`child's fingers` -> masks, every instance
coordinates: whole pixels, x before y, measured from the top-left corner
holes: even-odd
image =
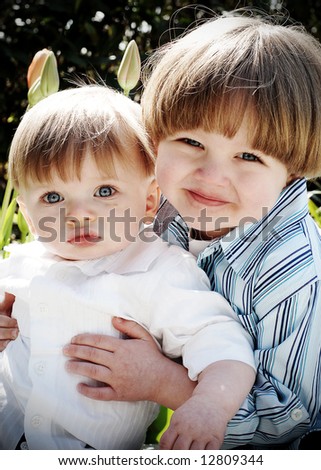
[[[104,367],[108,367],[109,363],[112,359],[109,360],[109,357],[112,353],[108,350],[97,348],[93,346],[82,345],[78,344],[67,344],[63,349],[63,353],[64,355],[80,361],[85,361],[92,364],[103,365]]]
[[[103,401],[107,401],[116,400],[117,398],[116,392],[110,387],[108,386],[100,386],[94,387],[83,383],[79,383],[77,387],[78,392],[83,395],[89,398],[96,400]]]
[[[19,331],[18,329],[16,320],[6,316],[0,315],[0,347],[1,351],[5,348],[10,340],[13,340],[17,338]]]
[[[6,323],[5,320],[11,320],[11,319],[7,317],[3,317],[0,315],[0,352],[2,352],[12,340],[16,339],[19,333],[19,331],[17,327],[16,326],[8,328]],[[15,322],[13,322],[13,325],[15,325]],[[4,326],[1,325],[4,323]]]
[[[0,303],[0,315],[11,316],[12,307],[15,299],[15,296],[11,294],[5,293],[4,297]]]
[[[134,321],[128,320],[118,317],[113,317],[112,322],[115,329],[129,337],[129,338],[134,339],[151,340],[152,338],[148,331],[143,327]]]
[[[1,337],[1,330],[8,329],[17,329],[17,323],[16,319],[3,315],[5,314],[0,313],[0,339]]]
[[[83,333],[75,336],[71,339],[71,343],[70,344],[74,345],[83,346],[87,346],[92,348],[99,349],[106,351],[113,352],[118,342],[123,340],[108,335],[96,334],[87,333]]]
[[[9,341],[7,340],[3,341],[5,340],[0,340],[0,352],[4,351],[4,350],[10,342],[10,339]]]
[[[170,450],[174,449],[174,446],[178,436],[177,432],[170,426],[164,433],[161,438],[160,441],[160,450]]]
[[[65,364],[65,368],[67,372],[89,378],[98,382],[105,385],[109,385],[109,380],[110,372],[108,367],[97,364],[87,362],[71,360],[68,360]]]

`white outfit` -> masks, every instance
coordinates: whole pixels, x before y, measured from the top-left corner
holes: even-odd
[[[85,332],[119,336],[110,323],[113,316],[133,319],[148,329],[169,357],[182,357],[191,379],[197,380],[198,374],[213,362],[224,359],[232,359],[246,362],[254,368],[253,345],[249,335],[243,328],[226,300],[218,294],[211,292],[207,276],[196,264],[194,257],[181,248],[170,246],[160,239],[147,242],[140,237],[125,250],[105,258],[86,261],[67,261],[48,253],[43,245],[37,242],[16,246],[9,258],[0,263],[0,292],[10,292],[16,296],[13,315],[18,320],[20,335],[0,355],[0,449],[14,449],[24,433],[30,449],[81,449],[88,445],[96,449],[139,449],[144,441],[146,429],[158,413],[158,406],[151,402],[101,402],[86,398],[76,391],[76,384],[86,379],[66,373],[64,368],[65,360],[61,348],[68,343],[74,335]]]

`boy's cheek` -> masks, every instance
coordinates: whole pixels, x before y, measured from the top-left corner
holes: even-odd
[[[156,168],[156,178],[160,188],[162,193],[164,193],[165,189],[171,189],[176,186],[174,184],[175,178],[174,180],[175,173],[174,168],[169,165],[163,166],[163,165]]]

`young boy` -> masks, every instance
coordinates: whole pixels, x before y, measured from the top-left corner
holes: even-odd
[[[0,357],[0,449],[15,449],[23,436],[29,449],[139,449],[143,444],[146,430],[157,414],[158,406],[150,401],[125,402],[122,398],[112,403],[94,401],[77,393],[77,384],[81,378],[67,374],[62,348],[75,334],[83,332],[117,335],[110,321],[115,316],[133,319],[149,330],[164,352],[171,357],[182,357],[191,379],[200,383],[190,386],[185,378],[189,392],[195,390],[190,400],[191,412],[197,422],[202,398],[214,399],[213,409],[222,407],[219,399],[222,394],[227,414],[219,423],[223,428],[239,407],[252,386],[255,376],[252,341],[223,297],[210,291],[208,280],[204,272],[197,267],[195,259],[180,248],[168,245],[147,228],[143,229],[144,222],[152,220],[158,206],[159,192],[154,177],[154,159],[141,121],[140,106],[122,95],[105,87],[95,85],[55,93],[26,112],[16,132],[9,153],[9,171],[12,182],[19,191],[19,205],[37,241],[28,244],[12,246],[10,257],[0,264],[0,289],[15,296],[13,315],[17,319],[20,333],[17,339],[9,344]],[[226,390],[232,380],[235,389]],[[222,362],[225,369],[224,379],[221,375]],[[90,384],[100,385],[94,377]],[[218,439],[223,434],[219,427]]]
[[[321,294],[321,244],[319,231],[308,213],[307,205],[306,178],[321,175],[321,48],[319,42],[301,28],[274,24],[268,20],[231,13],[207,22],[156,53],[151,60],[153,68],[143,95],[142,105],[147,129],[157,149],[157,179],[162,192],[172,206],[165,202],[159,212],[156,228],[167,239],[201,252],[198,261],[210,278],[212,289],[226,297],[254,342],[257,375],[255,384],[243,405],[228,425],[224,443],[224,449],[249,444],[257,448],[298,448],[298,438],[317,426],[320,419],[321,393]],[[147,334],[138,328],[131,334],[132,325],[121,322],[117,329],[135,338],[142,338],[141,345],[105,338],[103,347],[108,348],[111,340],[118,359],[114,364],[116,393],[106,388],[99,396],[105,399],[116,399],[135,380],[135,376],[144,377],[144,390],[137,389],[130,399],[139,399],[140,395],[153,399],[156,387],[148,384],[148,373],[142,362],[142,355],[146,354]],[[175,384],[170,381],[172,364],[152,350],[157,387],[163,392],[156,400],[171,407],[170,397],[176,397]],[[95,336],[77,337],[65,351],[73,358],[95,361]],[[170,430],[164,434],[161,444],[165,448],[180,448],[175,438],[185,425],[181,419],[189,409],[184,405],[174,412]],[[121,364],[135,344],[136,355],[132,359],[132,367],[122,373]],[[73,372],[86,371],[82,362],[74,362],[71,367]],[[81,392],[94,398],[97,392],[94,388],[83,387]],[[216,422],[204,421],[204,429],[215,428]],[[100,366],[99,376],[103,381],[104,369]],[[310,448],[320,448],[320,444],[312,443]],[[107,357],[103,366],[111,367]],[[310,447],[306,440],[300,447]]]

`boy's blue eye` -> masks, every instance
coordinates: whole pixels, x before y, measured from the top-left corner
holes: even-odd
[[[63,199],[63,198],[59,193],[55,192],[50,192],[43,196],[43,200],[47,203],[51,204],[55,204],[62,201]]]
[[[94,196],[99,197],[106,198],[104,197],[109,197],[113,195],[115,191],[112,187],[108,186],[102,186],[98,188],[94,195]]]
[[[260,159],[255,155],[251,153],[244,152],[240,154],[240,158],[246,161],[260,161]]]
[[[204,146],[199,142],[193,139],[189,138],[183,138],[179,140],[191,146],[200,148],[204,148]]]

